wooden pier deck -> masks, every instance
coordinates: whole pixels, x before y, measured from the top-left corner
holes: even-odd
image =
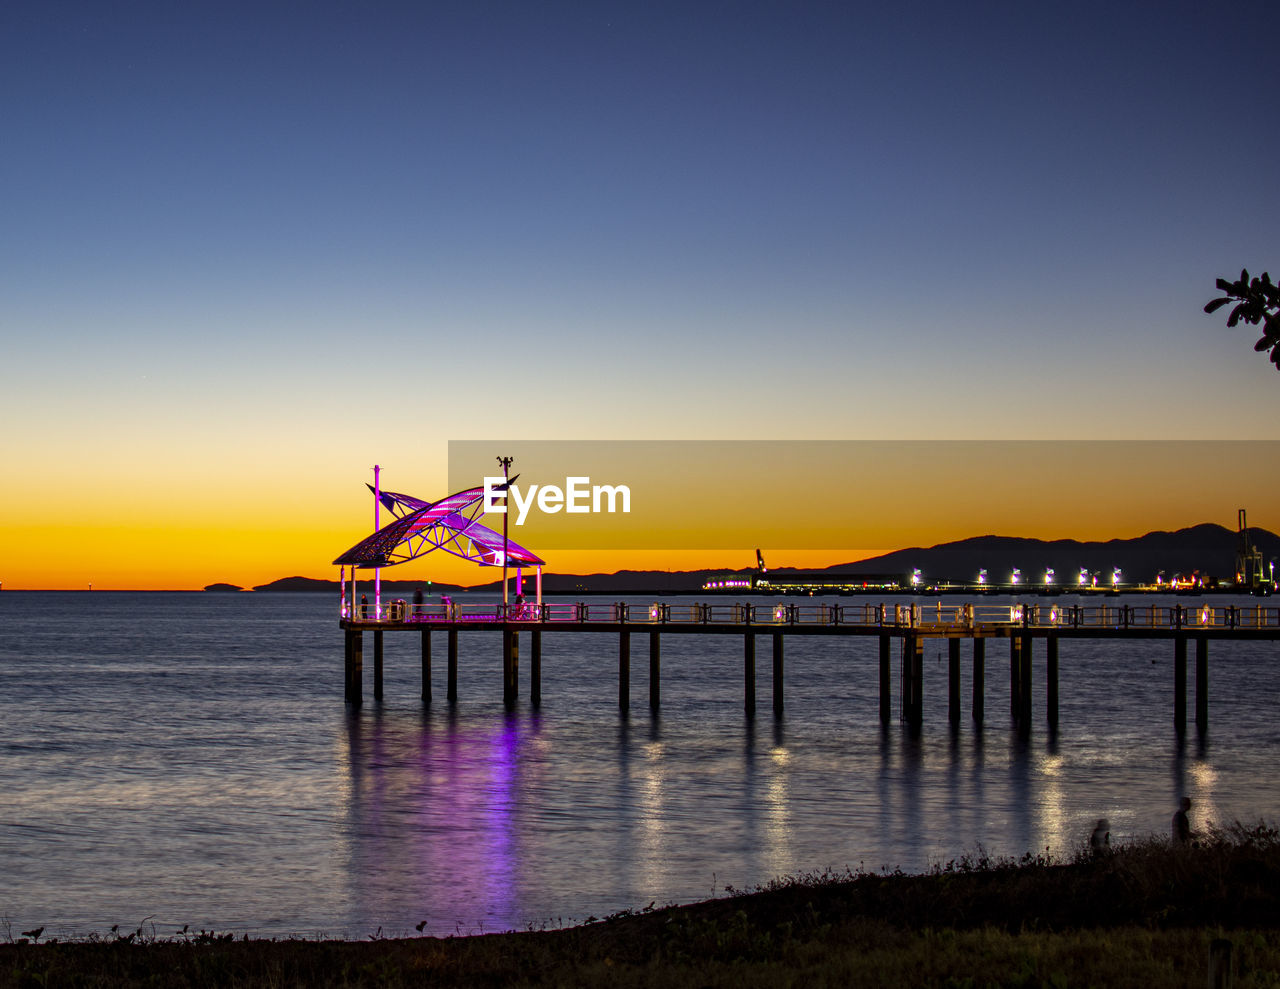
[[[373,632],[373,689],[375,700],[382,697],[384,632],[418,632],[421,638],[422,701],[432,701],[432,632],[444,632],[447,645],[447,701],[457,702],[458,635],[474,631],[502,632],[503,701],[515,705],[519,695],[519,636],[525,633],[530,645],[529,700],[535,706],[541,703],[542,634],[555,632],[602,633],[618,635],[618,706],[624,711],[630,707],[630,637],[648,635],[650,707],[657,710],[661,697],[661,636],[673,634],[734,635],[743,637],[744,707],[751,714],[756,709],[756,638],[766,636],[772,640],[773,712],[780,717],[784,707],[784,640],[786,636],[876,636],[879,641],[879,718],[886,724],[893,716],[893,641],[899,641],[899,718],[913,727],[923,720],[923,645],[929,639],[948,641],[948,714],[953,726],[961,721],[961,642],[970,640],[973,672],[970,710],[973,721],[984,722],[986,643],[991,639],[1009,640],[1011,716],[1020,729],[1030,729],[1033,708],[1032,659],[1038,639],[1046,651],[1045,721],[1052,730],[1058,726],[1059,644],[1063,639],[1168,639],[1174,646],[1174,725],[1181,732],[1187,727],[1187,642],[1194,643],[1195,724],[1202,732],[1208,725],[1208,643],[1213,640],[1280,640],[1280,607],[1258,605],[1108,604],[1095,605],[1019,604],[788,604],[649,604],[565,602],[512,605],[408,605],[398,600],[384,606],[381,617],[374,617],[372,605],[339,619],[345,634],[345,697],[353,705],[363,701],[363,634]]]

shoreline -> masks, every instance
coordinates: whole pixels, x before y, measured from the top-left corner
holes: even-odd
[[[154,986],[273,985],[655,985],[950,984],[954,985],[1203,984],[1205,969],[1229,942],[1238,985],[1270,984],[1280,976],[1280,830],[1264,825],[1236,825],[1199,835],[1194,847],[1174,847],[1164,838],[1149,838],[1094,858],[1082,847],[1068,862],[1030,853],[1017,860],[992,860],[980,851],[917,875],[894,872],[790,877],[751,892],[726,889],[727,896],[685,905],[629,910],[575,927],[462,936],[384,939],[375,934],[365,941],[260,939],[205,932],[151,940],[141,931],[84,941],[37,944],[30,936],[0,947],[0,987],[36,985]]]

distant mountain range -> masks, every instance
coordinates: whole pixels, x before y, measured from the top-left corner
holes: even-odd
[[[1013,567],[1018,567],[1027,579],[1040,582],[1047,568],[1054,567],[1059,583],[1071,582],[1082,567],[1109,580],[1113,568],[1119,567],[1126,582],[1151,582],[1162,571],[1168,579],[1179,573],[1189,575],[1193,573],[1228,581],[1234,574],[1239,534],[1218,524],[1203,524],[1171,532],[1158,530],[1136,538],[1088,542],[1072,540],[1043,540],[985,535],[925,548],[903,549],[872,558],[826,568],[827,572],[856,573],[909,573],[918,567],[927,581],[974,581],[980,567],[987,569],[991,580],[1007,582]],[[1280,557],[1280,537],[1266,529],[1250,528],[1250,540],[1260,550],[1264,563]]]
[[[1040,583],[1047,567],[1054,567],[1059,583],[1070,584],[1082,567],[1108,582],[1113,568],[1120,567],[1125,583],[1153,581],[1156,575],[1194,574],[1230,581],[1234,573],[1238,534],[1217,524],[1203,524],[1171,532],[1157,531],[1135,538],[1093,542],[1033,539],[985,535],[923,548],[909,548],[866,559],[828,567],[814,573],[883,574],[909,574],[918,567],[927,582],[973,582],[980,568],[985,568],[992,583],[1007,583],[1013,567],[1019,568],[1028,582]],[[735,570],[653,571],[622,570],[615,573],[582,575],[543,574],[543,589],[546,594],[599,593],[685,593],[699,590],[711,576],[751,573],[750,567]],[[399,580],[382,577],[382,594],[409,598],[417,588],[428,594],[498,591],[501,579],[471,587],[418,580]],[[338,581],[289,576],[252,589],[261,592],[308,591],[338,594]],[[1257,527],[1249,529],[1251,542],[1260,550],[1264,563],[1280,558],[1280,536]],[[205,590],[238,590],[233,584],[213,584]],[[774,573],[805,573],[795,568],[777,568]],[[532,575],[526,575],[526,593],[532,593]],[[372,586],[370,574],[360,582]]]

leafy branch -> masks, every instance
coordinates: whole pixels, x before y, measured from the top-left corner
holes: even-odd
[[[1247,270],[1242,270],[1240,279],[1234,283],[1222,278],[1217,279],[1215,287],[1226,294],[1207,303],[1203,310],[1210,314],[1231,303],[1235,303],[1228,318],[1227,327],[1234,327],[1241,321],[1254,326],[1261,324],[1263,328],[1263,335],[1254,345],[1255,352],[1270,351],[1270,360],[1280,371],[1280,285],[1273,284],[1267,272],[1251,279]]]

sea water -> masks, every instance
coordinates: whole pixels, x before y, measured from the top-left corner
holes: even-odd
[[[646,636],[632,635],[632,711],[617,709],[617,635],[545,632],[541,708],[528,704],[528,643],[522,635],[521,700],[510,713],[503,708],[499,633],[461,633],[457,706],[444,702],[444,635],[435,635],[435,703],[422,704],[418,634],[386,634],[384,701],[371,699],[371,637],[365,636],[365,705],[353,710],[343,700],[343,641],[334,594],[0,592],[0,941],[36,926],[63,938],[137,929],[162,937],[189,928],[270,936],[436,935],[555,926],[623,910],[703,899],[795,874],[866,869],[920,870],[966,853],[1072,855],[1101,816],[1109,819],[1114,842],[1167,832],[1178,797],[1191,796],[1193,824],[1274,821],[1280,811],[1279,643],[1210,643],[1210,731],[1174,732],[1172,641],[1062,640],[1060,726],[1052,735],[1044,723],[1044,646],[1036,643],[1034,728],[1021,738],[1010,724],[1007,645],[991,639],[986,652],[986,725],[970,721],[970,646],[962,648],[964,716],[958,730],[948,725],[946,644],[926,642],[923,730],[893,724],[879,725],[877,638],[790,636],[785,639],[786,714],[772,716],[770,637],[757,637],[758,714],[744,714],[742,636],[667,635],[662,638],[662,710],[649,712]]]

